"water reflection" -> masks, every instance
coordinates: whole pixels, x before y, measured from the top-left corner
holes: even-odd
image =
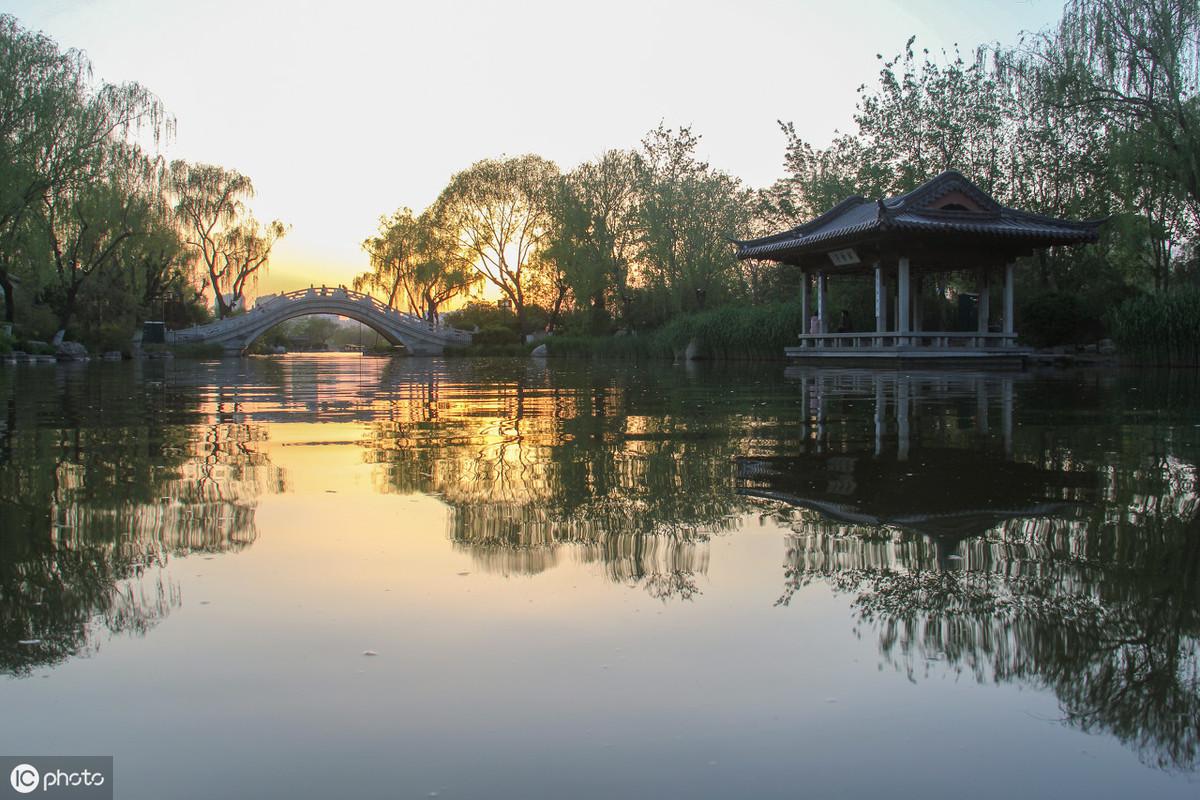
[[[0,397],[6,409],[0,444],[0,671],[17,675],[95,650],[106,634],[144,635],[183,601],[167,567],[172,556],[237,551],[255,540],[254,503],[260,492],[283,490],[283,479],[258,450],[260,435],[247,425],[215,422],[199,396],[167,387],[163,365],[138,365],[132,381],[128,371],[68,368],[0,372]]]
[[[1195,378],[1093,374],[1042,379],[1027,375],[875,373],[865,371],[681,368],[653,365],[294,358],[0,371],[0,671],[18,675],[93,650],[109,633],[143,634],[184,601],[169,564],[182,554],[235,552],[256,541],[259,499],[289,490],[302,478],[271,462],[299,423],[314,425],[302,444],[339,444],[369,470],[375,493],[435,496],[446,506],[448,548],[468,554],[479,571],[506,576],[538,575],[571,563],[664,600],[692,600],[672,607],[706,613],[705,601],[761,584],[775,597],[780,576],[773,568],[715,585],[709,574],[714,542],[762,515],[787,532],[782,606],[803,602],[803,586],[826,583],[853,599],[859,628],[875,635],[882,658],[914,679],[951,668],[985,681],[1017,682],[1052,690],[1071,725],[1109,732],[1162,768],[1196,768],[1200,711],[1200,533],[1197,529],[1200,389]],[[326,469],[328,449],[296,462],[314,473]],[[365,547],[351,537],[330,547]]]
[[[437,495],[450,507],[449,536],[454,546],[471,554],[477,567],[502,574],[535,574],[553,566],[566,555],[584,563],[599,562],[613,582],[643,585],[654,597],[691,599],[700,591],[695,577],[707,572],[709,537],[735,529],[740,522],[735,512],[746,506],[730,487],[730,459],[742,443],[739,432],[720,414],[701,423],[685,410],[646,415],[645,398],[655,397],[686,405],[671,375],[632,385],[610,372],[555,372],[540,368],[501,382],[488,381],[488,392],[462,398],[460,386],[426,382],[409,385],[408,395],[394,400],[387,419],[372,419],[364,444],[367,460],[377,465],[380,491]]]
[[[866,375],[841,376],[842,391],[826,392],[830,376],[804,374],[800,382],[814,381],[817,408],[851,402],[855,396],[902,394],[891,407],[912,417],[907,422],[875,412],[876,429],[892,427],[895,451],[850,440],[833,443],[826,439],[801,456],[740,461],[739,486],[746,494],[785,502],[780,518],[794,530],[786,550],[784,606],[800,588],[818,579],[854,596],[860,625],[876,630],[882,656],[913,678],[949,665],[982,681],[1018,681],[1050,689],[1058,698],[1066,721],[1084,730],[1108,732],[1137,751],[1144,760],[1166,769],[1193,770],[1200,766],[1200,522],[1196,464],[1169,451],[1194,437],[1193,429],[1146,417],[1167,430],[1122,432],[1119,449],[1096,448],[1093,427],[1043,429],[1014,427],[1011,400],[979,404],[972,436],[944,436],[947,426],[967,434],[961,407],[952,402],[923,419],[901,397],[923,381]],[[1143,416],[1145,400],[1111,409],[1107,399],[1089,408],[1075,399],[1073,412]],[[991,450],[979,440],[988,433],[980,420],[1001,412],[1003,443]],[[986,384],[965,377],[947,396],[986,395]],[[1033,397],[1027,419],[1045,410]]]

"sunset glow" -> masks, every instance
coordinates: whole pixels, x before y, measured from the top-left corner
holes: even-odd
[[[932,0],[873,0],[853,5],[761,2],[726,3],[615,2],[596,8],[542,1],[522,4],[522,13],[488,2],[409,3],[235,2],[166,5],[148,0],[15,0],[6,9],[29,28],[43,30],[65,46],[86,49],[100,80],[141,82],[156,93],[179,122],[176,136],[166,149],[167,157],[227,165],[252,177],[258,193],[251,206],[260,219],[280,218],[294,227],[276,247],[258,291],[269,293],[315,284],[346,284],[368,264],[359,244],[374,232],[377,218],[404,204],[419,210],[432,202],[451,175],[481,158],[537,152],[569,169],[611,147],[633,147],[655,124],[692,125],[702,139],[699,155],[753,186],[764,186],[781,176],[783,143],[774,120],[793,120],[804,137],[820,145],[852,124],[856,86],[875,80],[877,63],[863,54],[899,52],[910,34],[933,51],[997,40],[1013,43],[1021,30],[1036,30],[1055,22],[1062,9],[1059,0],[984,0],[962,7]],[[214,33],[191,35],[216,21],[221,23]]]

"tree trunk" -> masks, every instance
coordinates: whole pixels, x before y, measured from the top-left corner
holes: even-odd
[[[15,307],[12,281],[6,270],[0,270],[0,289],[3,289],[5,300],[5,321],[12,324],[15,320]]]
[[[81,284],[75,282],[68,290],[63,304],[59,314],[58,327],[60,331],[66,331],[70,321],[73,316],[76,304],[77,295]]]
[[[591,302],[591,327],[593,333],[598,334],[602,332],[607,325],[607,312],[603,290],[599,290],[593,296]]]

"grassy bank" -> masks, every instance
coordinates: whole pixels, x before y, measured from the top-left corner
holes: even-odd
[[[1200,287],[1184,287],[1165,294],[1143,295],[1124,302],[1110,314],[1109,329],[1122,357],[1145,364],[1200,367]]]
[[[621,336],[557,336],[546,340],[549,355],[566,357],[635,359],[672,358],[683,353],[690,342],[696,341],[698,357],[713,359],[782,359],[784,348],[795,343],[796,333],[802,329],[801,307],[797,302],[757,307],[729,307],[680,316],[654,331]]]

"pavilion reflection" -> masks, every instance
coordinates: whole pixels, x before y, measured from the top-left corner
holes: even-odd
[[[809,400],[832,405],[884,393],[889,413],[874,423],[884,433],[873,440],[818,433],[822,412],[816,408],[809,418],[814,430],[803,452],[783,458],[741,459],[738,469],[739,491],[778,502],[777,518],[793,530],[786,543],[782,606],[796,601],[799,589],[817,581],[851,596],[860,628],[876,631],[881,658],[914,678],[948,666],[985,682],[1018,681],[1053,691],[1069,725],[1114,735],[1147,762],[1172,771],[1200,768],[1200,487],[1197,466],[1161,448],[1172,436],[1123,437],[1120,448],[1106,451],[1086,442],[1089,427],[1049,435],[1006,423],[1003,379],[987,387],[989,424],[1001,413],[1001,439],[961,407],[971,401],[969,379],[960,383],[960,401],[923,418],[919,413],[920,381],[858,375],[825,377],[826,388],[839,380],[860,382],[822,397],[819,378]],[[909,426],[890,415],[908,412]]]
[[[906,461],[915,436],[919,436],[923,416],[928,409],[944,412],[947,407],[955,408],[957,421],[966,423],[963,428],[981,436],[992,435],[997,422],[1001,434],[1003,453],[1012,456],[1014,427],[1014,388],[1017,383],[1030,381],[1030,374],[1021,372],[909,371],[791,367],[784,372],[788,379],[799,384],[803,415],[811,421],[813,439],[819,450],[827,439],[830,404],[854,398],[873,404],[874,455],[882,456],[886,445],[894,445],[895,459]],[[948,432],[943,415],[942,425],[931,431],[941,438]]]
[[[184,392],[167,393],[153,376],[134,382],[117,372],[111,385],[103,371],[76,382],[67,369],[23,374],[21,389],[0,375],[0,396],[8,409],[0,438],[0,672],[18,675],[94,651],[107,636],[144,635],[184,600],[166,567],[173,556],[238,551],[256,540],[255,505],[259,494],[283,490],[283,474],[261,453],[262,430],[245,424],[223,423],[199,411],[200,401]]]

